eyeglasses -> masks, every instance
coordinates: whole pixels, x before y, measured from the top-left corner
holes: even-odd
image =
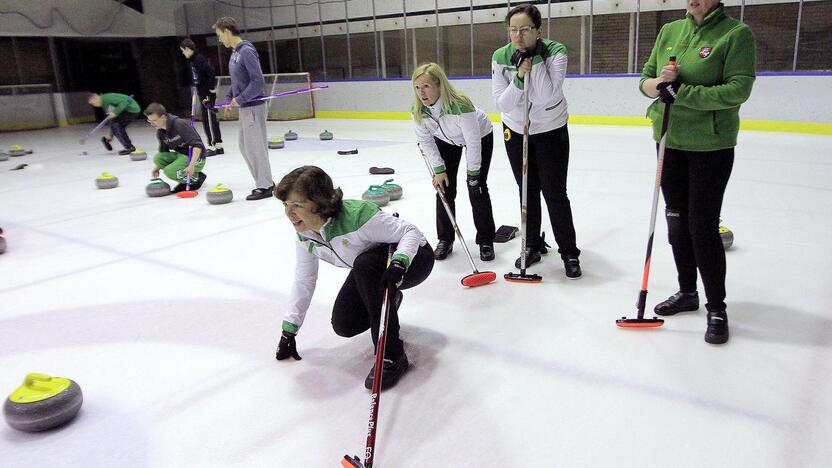
[[[512,36],[519,36],[517,35],[526,36],[533,30],[538,28],[530,26],[525,26],[527,27],[517,28],[513,28],[515,27],[508,28],[508,33]]]

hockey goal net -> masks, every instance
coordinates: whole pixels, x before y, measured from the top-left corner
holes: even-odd
[[[315,118],[314,93],[304,93],[271,99],[266,101],[268,108],[268,119],[283,121]],[[310,75],[308,72],[294,73],[265,74],[264,94],[268,95],[305,88],[312,87]],[[230,76],[217,76],[217,103],[224,102],[231,84]],[[230,117],[225,119],[221,110],[217,116],[222,120],[235,120],[239,117],[237,108],[231,108]]]

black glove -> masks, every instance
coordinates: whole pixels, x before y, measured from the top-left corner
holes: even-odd
[[[659,98],[662,102],[668,104],[672,104],[675,102],[676,98],[680,85],[678,81],[673,81],[671,82],[664,82],[657,84],[656,89],[660,91]]]
[[[480,175],[468,175],[466,180],[468,185],[469,195],[480,196],[483,192]]]
[[[276,360],[283,360],[292,357],[296,360],[300,360],[302,359],[297,352],[295,338],[296,335],[287,331],[283,331],[276,354]]]
[[[392,260],[392,261],[383,274],[382,279],[382,284],[388,288],[397,288],[401,286],[406,269],[403,263],[399,260]]]
[[[527,58],[530,58],[534,56],[534,49],[517,49],[514,53],[511,58],[511,62],[515,67],[519,67],[522,61]]]

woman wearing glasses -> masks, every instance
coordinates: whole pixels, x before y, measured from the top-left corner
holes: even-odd
[[[522,162],[523,130],[525,125],[524,88],[528,86],[529,112],[528,176],[527,185],[527,237],[526,266],[541,261],[540,253],[546,253],[546,246],[540,234],[541,222],[540,193],[545,199],[559,253],[564,263],[566,276],[573,279],[582,276],[570,203],[566,193],[569,152],[568,119],[567,105],[562,88],[567,66],[567,53],[564,45],[541,37],[541,14],[534,5],[520,5],[510,10],[505,19],[511,42],[494,52],[492,59],[492,93],[503,122],[505,146],[518,187],[522,190]],[[520,268],[519,258],[515,265]]]

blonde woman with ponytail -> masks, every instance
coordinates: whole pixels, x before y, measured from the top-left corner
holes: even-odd
[[[457,185],[456,179],[462,156],[462,148],[466,147],[466,180],[477,233],[476,242],[479,246],[481,261],[492,261],[495,257],[493,245],[495,233],[495,226],[487,183],[487,177],[493,151],[493,127],[486,114],[474,105],[470,99],[452,86],[442,68],[434,63],[427,63],[418,67],[412,75],[415,101],[412,110],[416,137],[422,150],[432,165],[435,175],[432,184],[442,190],[454,214]],[[443,260],[452,252],[455,233],[452,224],[437,194],[436,207],[438,242],[434,253],[437,260]]]

